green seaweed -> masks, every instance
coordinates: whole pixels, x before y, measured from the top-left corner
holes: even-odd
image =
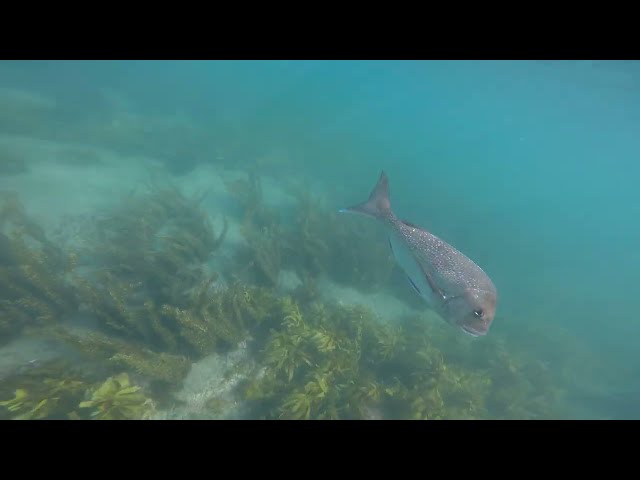
[[[199,207],[200,198],[191,199],[186,197],[172,185],[152,185],[147,193],[135,195],[101,216],[94,226],[93,233],[87,240],[88,246],[82,252],[82,256],[90,259],[102,271],[108,272],[119,281],[127,284],[131,290],[131,295],[153,297],[156,302],[182,306],[188,299],[188,290],[209,272],[202,272],[202,267],[220,247],[226,235],[227,222],[225,217],[222,232],[216,237],[210,217]],[[99,285],[105,282],[105,277],[97,276],[96,281]]]
[[[75,266],[74,255],[65,253],[48,240],[42,229],[27,215],[15,194],[0,194],[0,341],[9,341],[25,329],[53,324],[59,322],[77,309],[77,293],[68,276]]]
[[[160,383],[162,388],[169,386],[178,386],[188,373],[192,364],[186,356],[174,355],[164,352],[155,352],[141,345],[102,334],[98,332],[88,332],[82,335],[73,333],[63,328],[56,328],[46,332],[51,336],[65,343],[73,348],[88,360],[112,372],[120,372],[124,369]]]
[[[307,189],[300,188],[293,191],[296,201],[296,205],[289,225],[281,241],[287,260],[286,266],[295,270],[302,276],[306,273],[313,276],[326,275],[337,283],[353,286],[363,291],[372,291],[387,285],[394,267],[388,247],[384,241],[374,239],[383,239],[375,222],[368,222],[364,219],[344,216],[327,207]]]
[[[142,419],[149,418],[154,409],[153,402],[142,393],[139,386],[132,385],[127,374],[123,373],[109,378],[100,386],[92,392],[89,400],[84,401],[79,404],[79,409],[91,409],[91,417],[98,420],[121,420]]]
[[[240,178],[233,181],[225,181],[226,189],[238,204],[242,213],[243,221],[243,226],[253,225],[261,232],[263,228],[273,226],[279,222],[279,216],[276,211],[268,206],[264,200],[261,177],[253,172],[248,172],[245,178]]]
[[[264,227],[260,230],[252,224],[243,225],[242,232],[246,241],[246,247],[237,253],[237,261],[241,262],[246,265],[242,268],[241,273],[248,272],[252,273],[252,278],[254,282],[268,286],[277,286],[279,281],[279,274],[282,267],[283,259],[282,244],[282,235],[277,226],[273,225]]]
[[[0,195],[0,337],[5,339],[24,331],[50,335],[71,346],[88,361],[83,363],[83,376],[55,370],[29,370],[0,383],[0,413],[10,418],[148,418],[156,406],[172,405],[171,393],[180,387],[193,362],[212,353],[223,353],[246,341],[258,369],[234,372],[247,378],[239,386],[254,418],[325,419],[398,418],[423,419],[562,418],[565,391],[560,387],[578,367],[567,360],[559,345],[570,340],[555,331],[558,340],[543,361],[527,351],[528,336],[537,335],[542,343],[543,332],[525,331],[509,336],[496,333],[477,342],[450,329],[430,311],[393,320],[393,325],[380,319],[366,306],[341,305],[324,300],[318,290],[321,277],[365,291],[386,287],[394,268],[386,243],[370,240],[378,237],[373,224],[339,216],[306,190],[290,191],[296,201],[291,209],[273,209],[264,204],[260,177],[254,174],[227,186],[240,204],[246,248],[240,250],[228,272],[212,272],[210,265],[226,235],[226,218],[221,233],[215,236],[211,221],[199,206],[201,198],[188,198],[173,186],[153,184],[147,193],[133,194],[117,207],[97,217],[78,248],[68,252],[51,243],[40,227],[30,220],[13,194]],[[62,319],[77,312],[98,328],[73,331],[61,326]],[[302,283],[284,296],[279,289],[283,271],[296,273]],[[212,415],[220,416],[228,405],[214,397],[206,406]],[[129,375],[147,388],[146,392],[131,384]]]
[[[479,345],[461,341],[434,320],[430,315],[408,318],[402,326],[393,327],[379,322],[369,309],[361,306],[344,306],[316,301],[303,307],[290,297],[282,297],[279,322],[272,323],[258,360],[267,369],[245,383],[244,391],[246,400],[255,407],[255,415],[266,418],[313,419],[388,418],[429,419],[538,418],[551,418],[559,412],[556,408],[562,397],[562,391],[552,387],[551,379],[544,377],[543,370],[522,364],[507,348],[507,344],[497,339],[493,345]]]
[[[154,353],[148,351],[136,354],[130,353],[119,352],[110,357],[108,361],[120,368],[129,368],[136,373],[145,377],[170,384],[179,384],[187,375],[191,367],[191,363],[186,357],[173,355],[164,352]]]
[[[13,397],[0,402],[0,406],[5,408],[4,414],[9,418],[18,420],[55,419],[66,419],[68,415],[77,405],[85,391],[89,386],[87,379],[81,376],[65,362],[51,361],[43,365],[20,374],[15,374],[9,378],[5,378],[0,386],[0,391],[3,396],[13,395]]]
[[[383,237],[377,234],[376,225],[371,222],[360,222],[356,219],[347,219],[325,206],[303,186],[289,190],[295,202],[293,208],[282,208],[277,211],[267,205],[263,198],[260,177],[253,172],[246,178],[227,183],[227,188],[239,204],[243,217],[242,232],[247,245],[237,253],[236,261],[241,267],[231,274],[248,281],[274,287],[278,286],[280,271],[284,269],[294,271],[307,283],[321,275],[326,275],[341,284],[348,284],[367,291],[378,289],[387,284],[394,267],[388,247],[383,241],[371,241]]]

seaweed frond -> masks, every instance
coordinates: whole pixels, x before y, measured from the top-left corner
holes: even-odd
[[[142,419],[148,418],[154,409],[152,401],[143,394],[139,386],[132,385],[127,374],[123,373],[109,378],[99,387],[91,393],[91,398],[78,404],[80,409],[91,409],[91,417],[100,420],[119,420]]]

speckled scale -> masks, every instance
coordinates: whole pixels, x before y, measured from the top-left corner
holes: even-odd
[[[460,294],[464,289],[469,288],[494,292],[495,287],[484,271],[466,256],[450,245],[432,234],[414,225],[392,217],[388,222],[388,227],[394,229],[397,236],[403,239],[421,265],[431,276],[434,282],[447,296]]]

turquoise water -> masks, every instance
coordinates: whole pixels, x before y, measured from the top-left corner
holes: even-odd
[[[262,179],[264,197],[298,180],[307,182],[329,212],[364,200],[383,169],[389,176],[392,206],[399,217],[424,227],[467,254],[489,274],[499,291],[498,313],[487,338],[472,339],[475,345],[499,337],[515,352],[527,350],[523,365],[538,363],[554,375],[554,387],[566,390],[563,410],[553,418],[640,418],[640,367],[636,345],[640,327],[636,314],[640,204],[637,181],[640,176],[640,63],[616,61],[348,61],[93,62],[49,61],[0,63],[0,104],[0,131],[13,161],[3,174],[2,190],[17,190],[27,211],[41,220],[48,232],[56,229],[64,212],[47,204],[37,187],[44,163],[54,170],[61,156],[48,156],[24,145],[41,141],[96,147],[129,159],[119,167],[123,185],[135,184],[127,168],[142,159],[184,185],[201,178],[199,167],[253,172]],[[422,312],[426,311],[396,269],[378,289]],[[352,239],[357,250],[386,247],[384,234],[366,222],[339,219],[343,226],[352,221],[368,233]],[[76,177],[57,176],[57,185],[64,191],[64,182],[79,182],[93,171],[80,153],[75,163],[86,166]],[[214,214],[242,217],[241,208],[226,199],[215,204]],[[332,245],[317,261],[333,272],[331,262],[340,262],[340,247]],[[388,251],[380,248],[364,266],[372,272],[388,261]],[[459,334],[443,326],[445,338],[436,346],[446,356]],[[335,283],[329,292],[367,287]],[[464,358],[465,369],[474,370],[473,352]],[[377,302],[362,300],[369,308],[385,310]],[[254,419],[268,414],[258,409],[247,414]],[[225,272],[241,269],[229,259]],[[261,281],[246,277],[242,282],[258,285]],[[293,230],[302,225],[282,221]],[[103,215],[88,208],[82,214]],[[118,172],[108,178],[118,184]],[[511,417],[537,418],[523,413]],[[104,203],[110,196],[100,190]]]

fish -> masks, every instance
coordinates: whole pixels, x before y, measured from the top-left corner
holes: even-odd
[[[353,213],[376,219],[384,224],[392,254],[396,262],[405,273],[412,289],[446,322],[473,337],[481,337],[487,335],[495,317],[498,297],[495,285],[486,273],[468,257],[438,237],[419,226],[400,219],[396,216],[391,207],[388,177],[383,170],[367,201],[350,207],[338,209],[340,213]]]

